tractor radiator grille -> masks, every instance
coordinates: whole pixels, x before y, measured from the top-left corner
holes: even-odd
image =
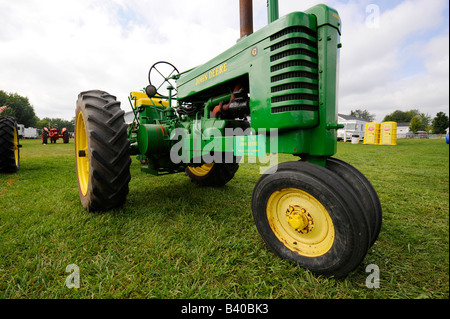
[[[270,37],[271,42],[270,47],[271,96],[270,97],[272,113],[277,113],[295,111],[314,111],[318,110],[319,101],[318,84],[318,67],[317,44],[317,37],[315,32],[307,27],[299,26],[293,26],[282,30],[274,34]]]

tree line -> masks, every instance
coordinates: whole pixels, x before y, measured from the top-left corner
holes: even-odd
[[[400,123],[409,123],[409,127],[410,131],[415,132],[422,131],[431,132],[434,134],[444,134],[449,126],[449,117],[443,112],[438,112],[434,118],[432,119],[430,115],[422,113],[416,109],[406,111],[396,110],[389,114],[384,117],[383,122],[388,122],[390,121]],[[350,115],[372,122],[375,119],[375,115],[370,113],[366,110],[358,109],[354,111],[352,110]]]
[[[34,109],[27,97],[24,97],[16,93],[8,93],[0,89],[0,106],[8,106],[0,115],[1,116],[12,116],[16,118],[17,123],[22,124],[26,127],[34,127],[40,129],[51,126],[59,129],[66,128],[70,132],[74,132],[74,118],[71,120],[67,120],[59,118],[52,118],[46,117],[42,119],[36,116]]]
[[[26,127],[34,127],[40,129],[51,126],[59,129],[66,127],[69,132],[73,132],[75,119],[67,120],[59,118],[47,118],[39,119],[36,115],[33,107],[30,103],[27,97],[23,97],[16,93],[7,93],[0,89],[0,107],[6,105],[9,107],[0,114],[0,116],[10,115],[15,117],[18,123],[22,124]],[[383,122],[391,121],[399,123],[409,123],[409,127],[412,132],[423,131],[431,132],[435,134],[444,134],[449,126],[449,117],[443,112],[439,112],[432,120],[430,115],[422,113],[416,109],[405,111],[397,110],[385,116]],[[356,117],[366,120],[370,122],[374,121],[375,115],[365,110],[357,109],[351,111],[350,115]]]

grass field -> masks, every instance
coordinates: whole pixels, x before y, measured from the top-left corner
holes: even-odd
[[[260,176],[257,164],[244,163],[227,186],[218,189],[197,187],[183,174],[154,177],[141,172],[139,162],[134,159],[131,169],[130,193],[123,209],[99,214],[84,211],[80,204],[77,186],[73,139],[67,144],[42,145],[39,140],[24,140],[21,152],[21,167],[18,173],[0,176],[0,298],[225,298],[328,299],[373,298],[388,299],[421,298],[443,299],[449,296],[449,146],[442,140],[399,140],[397,146],[382,146],[358,145],[339,143],[336,157],[349,162],[365,174],[377,190],[383,209],[383,225],[378,241],[373,245],[361,266],[343,281],[316,276],[273,255],[266,247],[254,225],[250,205],[253,188]],[[66,288],[66,267],[72,264],[79,266],[80,287],[72,289]],[[380,270],[380,287],[369,289],[366,285],[368,264],[376,264]],[[295,159],[290,156],[280,156],[280,161]]]

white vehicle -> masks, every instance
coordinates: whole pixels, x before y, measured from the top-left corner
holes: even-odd
[[[31,127],[25,128],[23,124],[17,124],[18,137],[22,139],[25,138],[39,138],[40,136],[37,129]]]
[[[24,131],[24,138],[29,138],[33,139],[35,138],[39,138],[40,136],[38,132],[37,128],[33,128],[32,127],[28,128],[25,128]]]
[[[368,121],[348,115],[338,114],[338,124],[344,124],[344,128],[337,130],[337,140],[351,141],[352,137],[358,135],[360,141],[364,141],[365,126]]]
[[[23,138],[24,136],[24,130],[25,128],[23,124],[17,124],[17,133],[19,138]]]

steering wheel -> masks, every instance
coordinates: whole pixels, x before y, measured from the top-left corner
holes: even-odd
[[[149,71],[148,78],[150,85],[154,86],[158,95],[165,97],[169,97],[169,91],[166,87],[172,86],[173,88],[171,96],[172,97],[176,96],[177,92],[176,90],[175,79],[179,73],[175,66],[169,63],[164,61],[160,61],[152,65]]]

